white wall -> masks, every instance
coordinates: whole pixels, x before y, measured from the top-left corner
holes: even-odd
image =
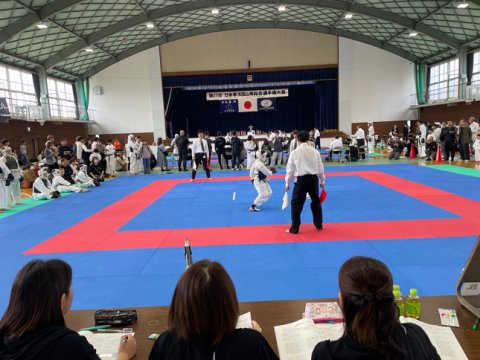
[[[248,69],[248,60],[251,60],[251,68],[263,68],[297,66],[338,64],[338,48],[336,36],[303,31],[279,29],[249,29],[211,33],[188,38],[165,44],[160,47],[162,67],[163,72],[209,71],[216,70]]]
[[[409,109],[411,102],[410,95],[415,93],[414,64],[402,58],[381,49],[345,38],[339,38],[339,130],[349,133],[351,132],[351,123],[374,121],[412,120],[417,118],[416,111]]]
[[[130,57],[94,75],[90,81],[90,99],[89,108],[94,110],[94,120],[98,123],[89,129],[91,134],[125,133],[154,132],[156,136],[165,136],[162,84],[160,60],[158,48],[156,47]],[[103,90],[103,95],[94,95],[92,90],[93,86],[101,86]]]

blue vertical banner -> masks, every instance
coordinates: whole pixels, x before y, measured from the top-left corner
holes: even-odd
[[[259,98],[258,100],[257,98],[258,104],[258,111],[275,111],[276,109],[276,98]]]
[[[230,100],[221,100],[220,103],[220,113],[238,113],[239,111],[239,109],[238,100],[234,99]]]

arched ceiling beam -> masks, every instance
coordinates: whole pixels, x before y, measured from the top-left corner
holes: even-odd
[[[40,21],[44,20],[53,15],[79,3],[84,0],[57,0],[43,7],[42,7],[36,11],[33,11],[29,14],[24,16],[8,26],[0,32],[0,45],[2,45],[15,35],[21,32]]]
[[[72,44],[45,61],[44,66],[48,69],[85,47],[92,45],[97,42],[122,31],[143,23],[165,17],[181,13],[211,8],[213,4],[217,7],[224,7],[240,5],[271,4],[275,4],[274,0],[259,0],[249,3],[245,0],[218,0],[214,2],[211,0],[199,0],[196,1],[177,5],[153,11],[147,14],[141,14],[127,19],[105,28],[88,36],[85,41],[81,40]],[[343,11],[348,11],[373,17],[394,23],[407,28],[415,29],[420,32],[433,38],[438,41],[447,44],[450,48],[457,49],[460,47],[460,42],[451,36],[424,24],[415,21],[406,17],[363,5],[336,0],[287,0],[281,3],[287,6],[291,5],[304,6],[311,6],[331,9]],[[384,49],[389,48],[385,44]]]
[[[190,37],[205,34],[216,32],[245,29],[273,28],[282,29],[300,30],[327,34],[344,37],[378,47],[402,57],[412,62],[418,61],[418,58],[410,53],[392,45],[383,43],[379,41],[366,36],[338,29],[334,29],[324,26],[285,22],[270,22],[252,22],[212,25],[191,30],[179,32],[166,37],[160,37],[146,42],[131,48],[117,55],[115,59],[108,59],[98,64],[82,75],[82,79],[90,77],[104,69],[126,58],[153,47],[161,45],[165,43]]]

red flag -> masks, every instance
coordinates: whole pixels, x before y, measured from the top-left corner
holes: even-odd
[[[322,205],[325,199],[326,199],[327,195],[326,191],[323,188],[320,196],[320,202]]]

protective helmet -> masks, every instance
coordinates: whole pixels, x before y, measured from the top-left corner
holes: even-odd
[[[48,170],[46,169],[48,168],[41,168],[38,173],[39,178],[43,179],[47,179],[49,174]]]
[[[61,170],[59,169],[55,169],[54,171],[53,169],[53,174],[56,178],[56,176],[61,176]]]
[[[85,164],[81,166],[80,169],[81,171],[86,172],[87,172],[88,169],[87,164],[86,166]]]

